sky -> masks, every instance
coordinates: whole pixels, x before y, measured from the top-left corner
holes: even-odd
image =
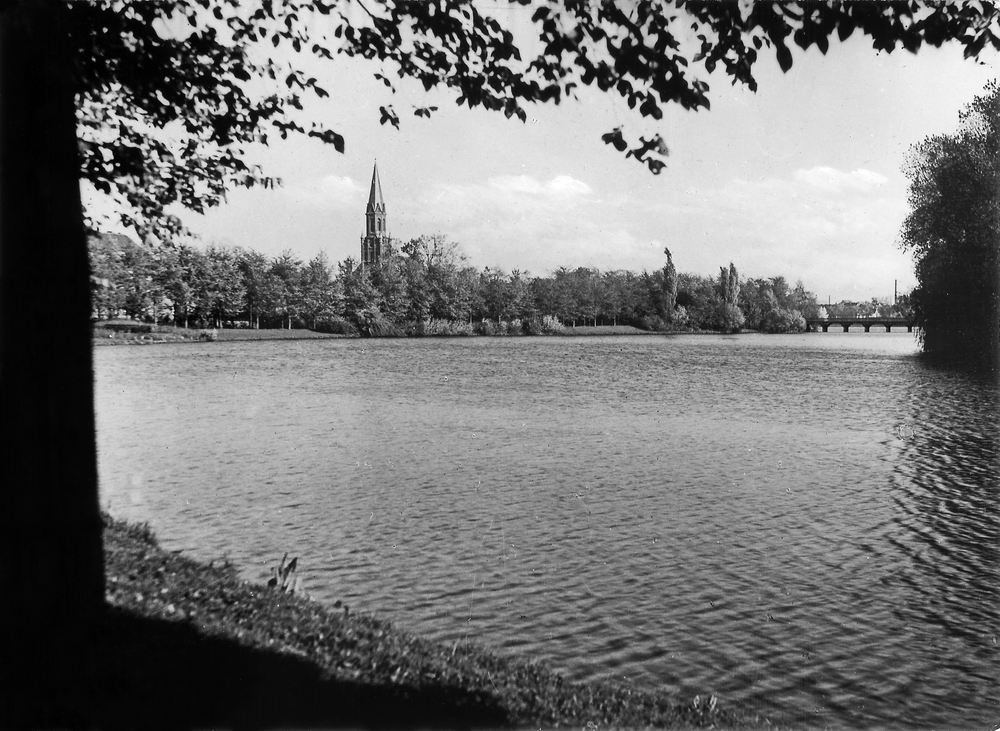
[[[252,151],[251,158],[283,181],[280,189],[233,190],[225,204],[204,214],[176,211],[204,245],[244,246],[273,257],[288,248],[305,261],[324,251],[332,262],[358,256],[373,165],[377,159],[391,236],[403,241],[425,234],[441,234],[458,243],[471,265],[547,275],[560,266],[640,271],[661,268],[667,246],[679,271],[712,276],[732,261],[743,277],[784,276],[790,283],[799,280],[823,302],[891,297],[915,286],[911,256],[898,247],[898,232],[907,212],[907,180],[902,171],[908,148],[929,135],[955,131],[960,110],[998,74],[998,54],[986,51],[978,63],[963,59],[959,45],[888,54],[874,52],[869,39],[856,34],[843,44],[833,39],[828,52],[793,50],[793,69],[783,75],[774,59],[763,56],[755,67],[758,92],[732,85],[722,71],[696,74],[710,84],[711,111],[691,112],[669,106],[662,120],[652,127],[618,99],[584,88],[579,100],[528,108],[528,122],[456,105],[447,94],[404,83],[394,97],[372,75],[382,70],[372,62],[340,58],[308,66],[332,96],[309,104],[306,111],[346,137],[345,154],[314,140],[292,138]],[[634,132],[659,130],[670,149],[667,166],[659,176],[600,141],[601,135],[624,123]],[[401,117],[401,129],[379,125],[379,106],[391,102]],[[437,104],[439,109],[429,120],[412,116],[411,108]],[[84,192],[94,210],[103,204]]]

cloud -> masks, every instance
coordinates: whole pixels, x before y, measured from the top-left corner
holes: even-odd
[[[592,192],[590,186],[567,175],[559,175],[546,182],[542,182],[528,175],[519,176],[500,176],[489,179],[488,186],[496,191],[506,194],[516,195],[543,196],[559,199],[563,201],[586,196]]]
[[[333,208],[340,209],[356,207],[362,202],[366,191],[348,176],[327,175],[321,178],[315,178],[296,185],[285,187],[279,189],[284,195],[292,199],[294,204],[306,206],[310,208],[327,209]]]
[[[694,235],[701,228],[706,244],[691,253],[703,259],[728,255],[742,271],[751,276],[782,274],[793,281],[801,277],[806,285],[821,295],[838,291],[839,282],[849,281],[860,290],[891,294],[893,279],[910,279],[911,268],[908,257],[895,246],[896,236],[906,211],[905,185],[875,172],[860,169],[849,172],[821,166],[757,180],[732,179],[715,189],[688,189],[679,223]],[[704,272],[707,262],[698,262],[695,268]]]
[[[449,183],[430,187],[422,196],[403,204],[398,216],[413,233],[443,232],[460,244],[474,266],[497,266],[542,274],[562,266],[607,269],[652,270],[662,266],[664,246],[669,247],[679,270],[710,275],[732,260],[747,277],[783,275],[792,282],[800,278],[819,295],[836,294],[844,280],[862,291],[891,295],[893,279],[905,280],[911,268],[907,257],[893,245],[906,209],[904,183],[867,170],[844,171],[822,166],[751,180],[737,178],[704,187],[655,187],[623,194],[616,188],[562,174],[547,179],[528,175],[503,175],[467,184]]]
[[[848,173],[824,166],[818,166],[807,170],[797,170],[793,176],[795,180],[827,192],[837,193],[845,191],[854,191],[864,193],[870,192],[886,183],[888,179],[880,174],[863,169],[858,169]]]
[[[529,175],[505,175],[489,178],[485,183],[455,184],[442,184],[427,192],[422,205],[435,207],[444,204],[452,211],[481,213],[485,211],[495,212],[504,218],[514,215],[521,215],[528,211],[538,211],[544,209],[561,209],[584,201],[593,191],[589,185],[568,175],[558,175],[546,182]]]

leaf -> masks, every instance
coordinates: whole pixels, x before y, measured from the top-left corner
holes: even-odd
[[[602,135],[602,141],[606,144],[610,144],[614,146],[617,151],[622,152],[627,149],[627,144],[623,137],[621,130],[621,126],[613,130],[612,132]]]
[[[789,49],[781,42],[776,48],[776,56],[780,67],[783,72],[787,72],[792,66],[792,55]]]
[[[852,35],[855,28],[854,20],[850,18],[843,18],[838,25],[838,37],[841,42],[844,41]]]

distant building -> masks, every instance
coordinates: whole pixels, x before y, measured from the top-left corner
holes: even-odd
[[[361,240],[362,253],[361,262],[363,269],[371,266],[376,267],[380,264],[383,258],[389,254],[390,239],[387,228],[386,209],[382,194],[376,160],[374,167],[369,197],[366,209],[366,234]]]

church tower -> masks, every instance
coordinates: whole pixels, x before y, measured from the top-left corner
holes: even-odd
[[[377,267],[384,256],[388,255],[390,241],[387,229],[386,209],[382,194],[376,161],[374,166],[369,198],[366,210],[366,232],[361,241],[362,252],[361,259],[362,268],[366,268],[370,266]]]

